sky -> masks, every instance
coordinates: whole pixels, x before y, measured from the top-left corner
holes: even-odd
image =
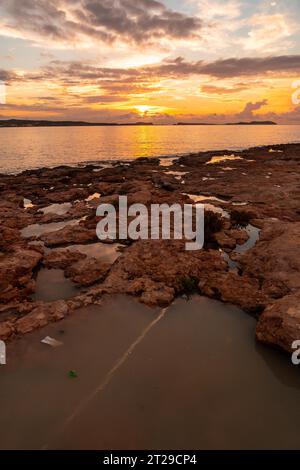
[[[300,0],[53,0],[0,0],[0,85],[5,85],[6,102],[0,105],[0,119],[17,118],[26,119],[81,120],[96,122],[116,122],[123,123],[141,121],[162,124],[181,122],[204,122],[219,123],[236,121],[271,120],[284,124],[300,124],[300,105],[292,103],[293,84],[300,79]]]

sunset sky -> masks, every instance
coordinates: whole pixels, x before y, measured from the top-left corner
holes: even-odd
[[[0,118],[61,119],[116,122],[152,121],[157,123],[188,122],[225,122],[235,120],[271,119],[281,123],[300,123],[300,107],[293,104],[291,98],[293,92],[292,83],[300,79],[300,0],[294,0],[41,0],[0,0],[0,78],[6,85],[6,104],[0,105]]]

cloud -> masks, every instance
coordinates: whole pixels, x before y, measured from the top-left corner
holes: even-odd
[[[221,81],[223,79],[235,79],[242,78],[242,81],[228,88],[218,83],[202,84],[202,91],[206,93],[216,93],[220,94],[233,93],[247,89],[245,78],[262,77],[290,77],[297,76],[300,72],[300,55],[280,56],[260,58],[251,57],[222,59],[211,62],[199,61],[188,61],[180,57],[170,60],[166,60],[154,65],[126,68],[100,67],[92,64],[75,61],[61,61],[55,60],[35,71],[18,73],[18,71],[0,70],[0,79],[8,84],[19,82],[29,83],[38,82],[52,83],[56,86],[66,87],[79,86],[77,87],[90,86],[98,88],[97,96],[108,95],[139,95],[160,92],[164,89],[163,80],[182,80],[205,76]]]
[[[4,82],[7,84],[8,84],[12,81],[17,80],[18,77],[17,76],[14,72],[1,69],[0,70],[0,81]]]
[[[209,20],[232,20],[240,17],[242,4],[239,0],[226,0],[228,1],[220,0],[193,0],[194,4],[195,3],[202,18]]]
[[[134,111],[115,109],[100,108],[95,109],[88,107],[75,105],[70,107],[60,106],[51,106],[41,103],[34,103],[32,104],[11,104],[1,105],[0,110],[4,112],[0,115],[1,119],[13,118],[32,119],[36,118],[43,119],[70,120],[82,120],[94,122],[125,122],[148,121],[150,118],[143,117],[138,113]],[[258,120],[272,120],[280,124],[300,124],[300,107],[297,107],[291,111],[280,113],[269,112],[256,114],[255,111],[259,111],[262,107],[268,104],[268,100],[262,100],[254,103],[248,102],[240,113],[208,114],[203,115],[187,113],[181,114],[155,113],[151,114],[151,121],[158,124],[173,124],[177,122],[203,123],[222,124],[230,122]],[[5,115],[8,110],[9,115]]]
[[[133,122],[142,120],[141,116],[137,112],[108,109],[104,108],[100,109],[93,109],[89,107],[79,106],[75,106],[67,108],[64,106],[57,107],[51,106],[46,106],[42,104],[37,103],[33,104],[11,104],[1,105],[0,110],[4,113],[0,114],[2,119],[14,118],[25,119],[73,120],[96,122]],[[5,114],[9,111],[9,115]]]
[[[126,68],[99,67],[91,63],[84,63],[76,61],[53,61],[35,71],[18,73],[17,71],[0,70],[0,80],[8,84],[19,83],[30,84],[35,83],[44,83],[46,87],[51,83],[57,87],[63,87],[66,93],[72,94],[71,87],[79,87],[81,93],[85,95],[94,94],[98,96],[121,96],[140,95],[154,93],[159,93],[166,89],[165,80],[186,80],[192,78],[208,77],[217,81],[213,83],[204,83],[201,88],[202,92],[214,94],[227,94],[240,92],[249,88],[245,82],[245,78],[264,77],[269,78],[292,77],[299,76],[300,70],[300,54],[291,56],[285,56],[258,58],[253,57],[221,59],[213,62],[197,61],[188,61],[180,57],[174,59],[166,60],[154,65]],[[243,79],[232,85],[226,86],[221,83],[222,79]],[[92,93],[85,91],[83,87],[92,86]],[[104,98],[108,101],[113,98]]]
[[[118,39],[141,44],[149,43],[160,38],[181,39],[191,38],[198,34],[202,24],[201,20],[197,17],[189,16],[166,7],[162,2],[153,0],[36,0],[1,0],[0,5],[3,11],[0,23],[0,34],[38,41],[39,42],[56,41],[60,43],[71,43],[97,42],[101,41],[110,43]]]
[[[201,88],[201,92],[208,94],[224,95],[229,94],[233,94],[241,92],[249,89],[249,85],[244,83],[238,83],[233,86],[229,87],[222,86],[218,86],[207,84],[202,85]]]
[[[82,98],[85,103],[94,104],[99,104],[110,103],[126,101],[128,100],[128,98],[124,96],[120,96],[116,95],[115,96],[109,95],[104,95],[100,96],[90,96],[84,97]]]
[[[274,72],[282,74],[287,73],[299,73],[300,69],[300,55],[294,55],[290,56],[281,56],[258,58],[253,57],[221,59],[211,62],[205,62],[201,61],[195,62],[188,62],[181,58],[177,58],[176,60],[162,63],[156,70],[162,74],[167,73],[174,76],[193,75],[207,75],[218,78],[230,78],[242,76],[257,76]]]
[[[249,22],[251,28],[246,38],[242,38],[241,43],[245,50],[263,50],[270,53],[271,52],[287,49],[292,46],[290,38],[295,31],[295,26],[285,15],[277,13],[279,14],[267,15],[261,14],[252,16]]]
[[[254,116],[253,112],[259,110],[264,106],[268,105],[268,100],[264,99],[265,100],[259,101],[254,103],[250,102],[246,104],[244,109],[241,113],[237,114],[237,117],[241,119],[245,119],[245,120],[254,118]]]

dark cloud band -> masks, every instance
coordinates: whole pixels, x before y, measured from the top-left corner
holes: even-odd
[[[33,0],[1,0],[0,5],[4,13],[4,18],[8,20],[11,28],[19,31],[31,38],[32,33],[36,38],[44,40],[48,38],[59,41],[73,41],[83,36],[87,36],[100,41],[111,42],[118,39],[140,43],[150,43],[162,37],[167,38],[189,38],[198,34],[202,24],[199,18],[174,11],[166,7],[162,2],[154,0]]]

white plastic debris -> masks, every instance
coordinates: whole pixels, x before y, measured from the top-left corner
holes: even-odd
[[[46,344],[54,348],[58,347],[63,345],[63,343],[59,341],[55,340],[55,339],[48,336],[41,341],[41,343]]]

